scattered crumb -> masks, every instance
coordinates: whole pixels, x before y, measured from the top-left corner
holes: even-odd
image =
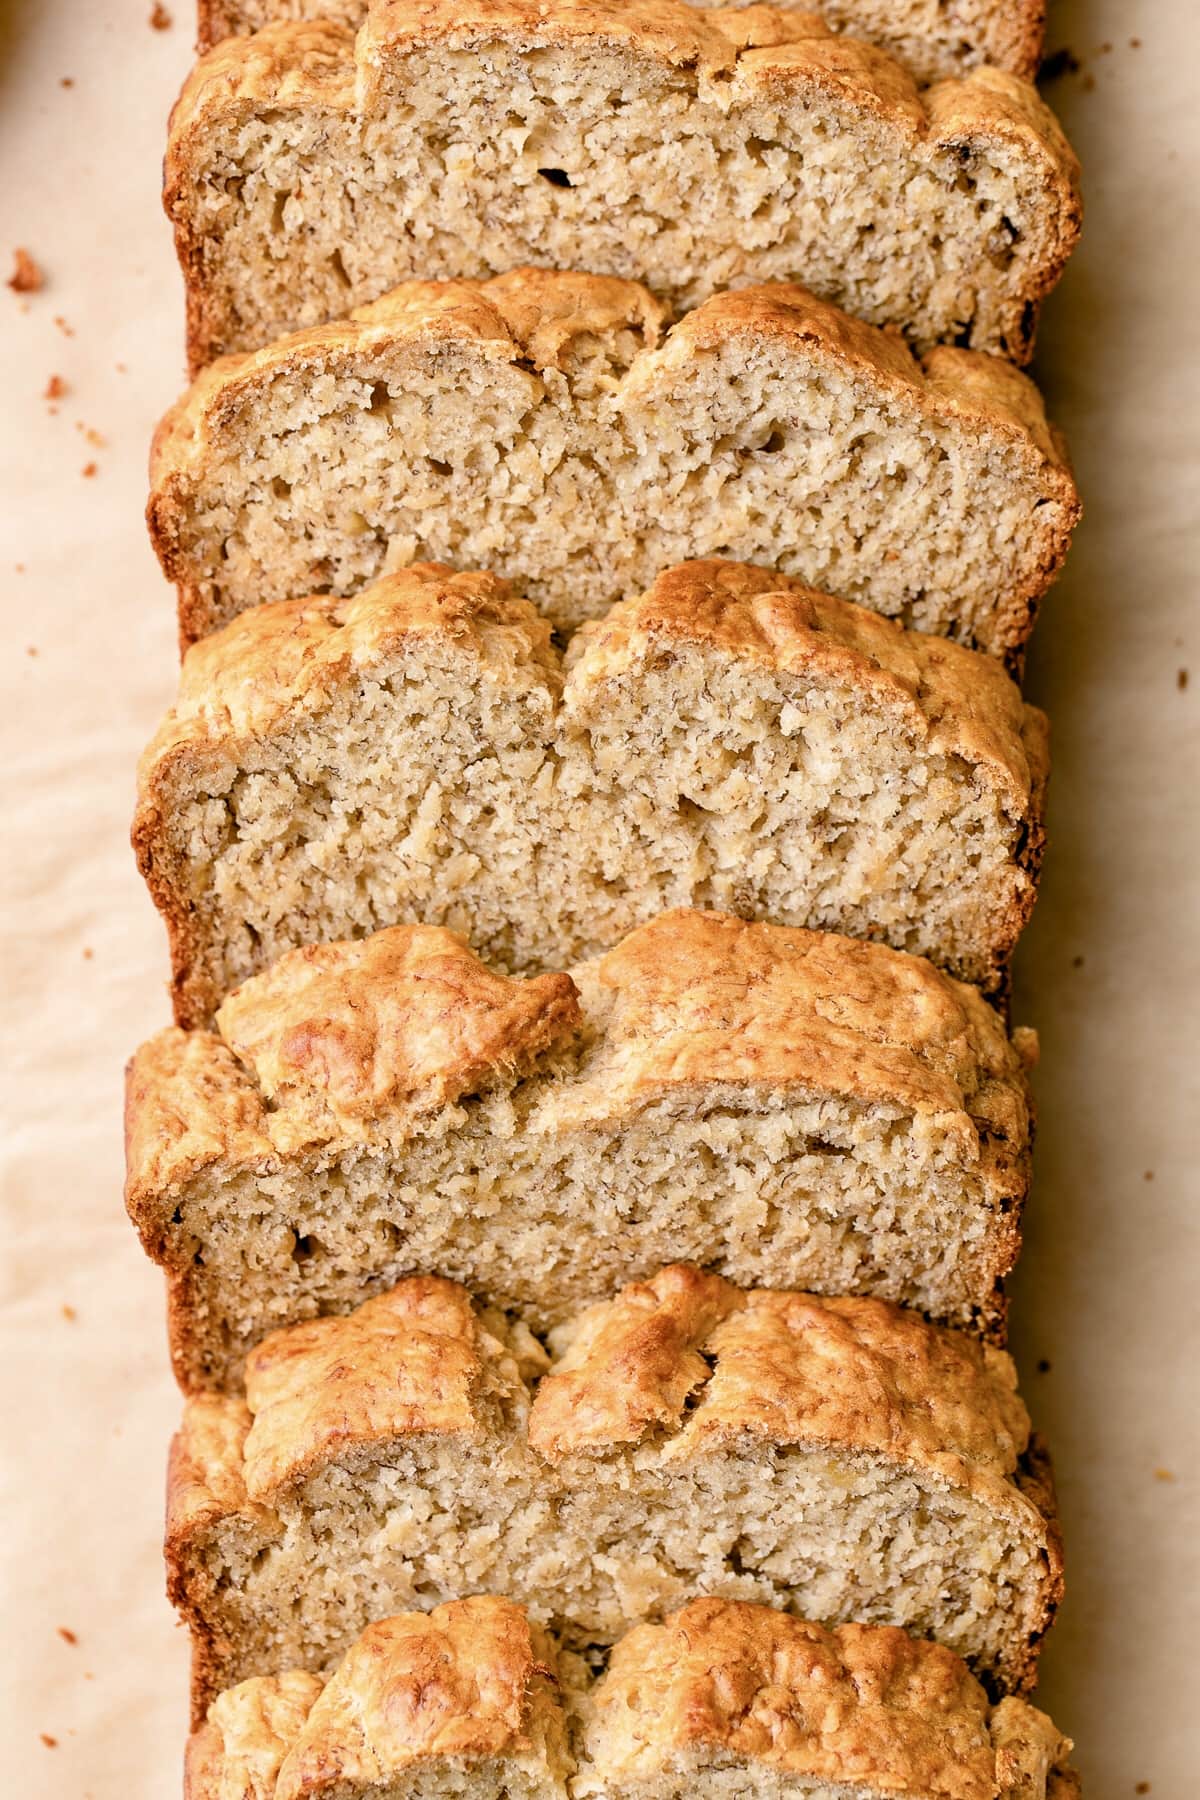
[[[90,461],[84,467],[82,471],[83,477],[89,479],[95,477],[98,472],[98,466],[95,461]]]
[[[31,646],[26,647],[26,655],[31,658],[36,658],[39,653],[37,646]]]
[[[13,292],[20,294],[38,292],[44,285],[44,272],[26,249],[19,247],[14,252],[14,271],[6,283]]]
[[[171,13],[161,4],[161,0],[157,0],[150,15],[150,26],[157,31],[164,31],[170,28],[173,22]]]
[[[66,1643],[72,1646],[77,1646],[79,1641],[77,1634],[69,1628],[61,1626],[56,1629],[59,1637]]]
[[[1134,50],[1142,48],[1142,38],[1134,36],[1129,39],[1129,47]],[[1144,1788],[1140,1785],[1137,1791],[1149,1791],[1149,1784],[1145,1784]]]
[[[60,80],[60,86],[65,89],[69,89],[75,87],[74,78],[70,77],[62,77]]]
[[[1096,84],[1095,76],[1089,72],[1085,74],[1081,84],[1083,91],[1088,92],[1094,91]]]
[[[1154,1179],[1154,1170],[1146,1170],[1143,1174],[1143,1180],[1146,1182],[1152,1182]]]
[[[64,317],[60,315],[55,315],[53,322],[63,335],[72,339],[75,335],[74,329],[70,326]]]
[[[1151,1792],[1151,1784],[1147,1781],[1140,1781],[1135,1784],[1134,1792],[1139,1795],[1143,1795]]]
[[[1044,58],[1039,70],[1038,79],[1044,82],[1052,82],[1065,75],[1077,73],[1081,67],[1080,59],[1068,48],[1062,48]]]
[[[15,573],[22,574],[26,572],[26,566],[22,563],[16,563],[14,566]]]
[[[1050,1360],[1046,1358],[1040,1358],[1035,1366],[1039,1374],[1046,1374],[1051,1372],[1052,1364]]]
[[[1113,49],[1113,45],[1111,41],[1104,41],[1099,47],[1098,53],[1102,55],[1106,55],[1111,53]]]
[[[87,425],[81,420],[77,420],[75,429],[84,435],[85,439],[89,445],[95,448],[102,448],[107,447],[107,439],[96,429]]]
[[[1179,691],[1183,691],[1187,689],[1189,680],[1189,672],[1187,668],[1180,668],[1177,673],[1177,687]]]
[[[1072,967],[1077,969],[1083,967],[1085,963],[1085,957],[1081,954],[1076,954],[1072,960]]]
[[[124,363],[119,361],[114,364],[116,372],[123,374],[127,372],[127,365]]]
[[[63,1318],[69,1322],[74,1322],[77,1318],[77,1312],[75,1308],[68,1303],[63,1303],[61,1310]]]
[[[42,1743],[48,1748],[54,1748],[58,1747],[58,1739],[52,1735],[45,1732],[39,1734]]]
[[[64,397],[68,391],[68,386],[64,379],[58,374],[51,374],[42,397],[48,401],[55,401]]]
[[[1164,1483],[1173,1483],[1176,1479],[1174,1472],[1164,1467],[1156,1467],[1153,1472],[1155,1480]]]
[[[94,950],[89,946],[84,946],[82,953],[84,960],[92,960],[94,956]]]

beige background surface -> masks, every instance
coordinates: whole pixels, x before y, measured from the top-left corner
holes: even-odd
[[[177,1792],[184,1713],[184,1646],[162,1598],[157,1542],[166,1438],[177,1409],[164,1361],[159,1278],[143,1262],[122,1213],[118,1108],[122,1059],[165,1018],[163,942],[126,848],[135,756],[173,687],[172,606],[140,531],[147,437],[181,378],[179,291],[156,193],[166,110],[188,60],[190,16],[161,32],[149,28],[150,0],[0,2],[0,274],[20,243],[46,267],[47,287],[25,303],[0,287],[3,894],[0,1378],[3,1382],[0,1732],[7,1793],[126,1800]],[[1031,694],[1050,708],[1056,731],[1051,850],[1042,903],[1021,955],[1017,1016],[1042,1030],[1042,1126],[1028,1248],[1016,1289],[1015,1338],[1029,1400],[1056,1447],[1068,1540],[1070,1599],[1044,1661],[1043,1702],[1075,1737],[1091,1800],[1150,1790],[1155,1800],[1193,1796],[1200,1767],[1200,1713],[1195,1694],[1198,1252],[1195,1143],[1198,953],[1198,631],[1200,336],[1197,326],[1197,0],[1061,0],[1053,31],[1084,63],[1052,89],[1087,168],[1088,237],[1047,317],[1039,366],[1055,411],[1070,433],[1090,511],[1066,577],[1049,601],[1028,677]],[[55,415],[41,396],[52,373],[69,385]]]

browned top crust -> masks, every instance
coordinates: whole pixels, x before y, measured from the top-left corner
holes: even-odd
[[[531,1069],[539,1055],[571,1044],[582,1019],[577,988],[566,974],[515,980],[494,975],[452,933],[429,927],[395,926],[363,940],[290,952],[231,996],[218,1012],[218,1032],[167,1030],[143,1045],[131,1064],[127,1113],[127,1202],[152,1255],[161,1252],[161,1201],[171,1188],[213,1162],[275,1166],[279,1156],[314,1143],[403,1137],[421,1111]],[[899,951],[834,934],[747,923],[730,916],[679,909],[640,928],[579,976],[594,993],[596,1033],[582,1079],[559,1083],[545,1101],[563,1126],[593,1122],[689,1087],[700,1093],[727,1085],[785,1088],[907,1108],[956,1137],[964,1160],[976,1160],[986,1131],[1020,1161],[1029,1140],[1030,1105],[1022,1058],[1029,1053],[1026,1036],[1010,1042],[998,1016],[976,990]]]
[[[595,1059],[592,1085],[625,1102],[715,1082],[834,1092],[866,1102],[898,1104],[959,1133],[964,1153],[977,1152],[980,1123],[1015,1143],[1027,1134],[1030,1114],[1018,1056],[997,1015],[975,989],[941,974],[923,959],[835,934],[749,922],[724,914],[678,908],[637,929],[592,966],[609,1003],[604,1052]]]
[[[173,509],[184,502],[225,430],[279,376],[352,365],[356,359],[388,347],[451,340],[474,345],[499,362],[525,362],[540,371],[561,367],[575,337],[618,327],[634,332],[643,345],[625,379],[631,395],[654,374],[653,353],[683,365],[695,350],[743,337],[751,341],[769,339],[833,360],[854,376],[918,406],[932,424],[967,421],[974,430],[999,432],[1025,448],[1026,457],[1051,496],[1078,514],[1079,504],[1062,436],[1047,423],[1042,397],[1030,379],[1002,359],[976,351],[938,347],[918,361],[897,332],[868,325],[791,283],[768,283],[718,295],[686,314],[662,340],[670,315],[642,284],[612,277],[525,268],[483,281],[407,282],[340,321],[290,334],[255,352],[220,358],[203,371],[160,424],[152,447],[149,515],[152,537],[169,578],[185,581],[189,572],[179,553]]]
[[[657,1441],[670,1462],[728,1451],[806,1447],[874,1455],[967,1493],[1008,1517],[1054,1525],[1053,1497],[1025,1477],[1031,1430],[1009,1355],[884,1301],[743,1289],[690,1265],[673,1265],[585,1312],[552,1335],[557,1358],[536,1386],[527,1424],[529,1446],[552,1467],[574,1457],[599,1458]],[[534,1358],[524,1371],[455,1283],[417,1275],[343,1317],[286,1327],[269,1335],[247,1361],[245,1397],[189,1399],[172,1453],[168,1490],[167,1557],[177,1556],[189,1535],[235,1513],[269,1524],[266,1508],[317,1468],[436,1433],[491,1440],[498,1429],[490,1395],[520,1396],[541,1366]],[[526,1406],[510,1407],[508,1429],[520,1433]],[[1058,1577],[1057,1543],[1048,1550]]]
[[[567,661],[570,694],[575,701],[659,647],[688,642],[787,674],[846,681],[862,688],[873,704],[900,712],[914,732],[925,737],[931,752],[961,757],[987,772],[1012,811],[1022,815],[1049,774],[1045,717],[1022,702],[1019,689],[996,659],[947,640],[908,629],[861,606],[820,593],[800,581],[763,568],[720,559],[700,559],[666,570],[645,595],[615,605],[605,618],[582,625],[572,639]]]
[[[991,1709],[983,1690],[952,1652],[894,1629],[844,1625],[830,1631],[764,1607],[706,1598],[689,1603],[661,1625],[639,1625],[614,1648],[607,1672],[593,1690],[583,1742],[585,1769],[603,1779],[578,1785],[577,1794],[619,1791],[622,1781],[649,1780],[669,1767],[756,1765],[787,1777],[848,1783],[893,1795],[938,1795],[940,1800],[1031,1800],[1045,1790],[1022,1771],[1059,1762],[1071,1748],[1044,1715],[1018,1700]]]
[[[189,1750],[186,1800],[315,1800],[316,1795],[349,1794],[391,1782],[422,1765],[527,1758],[551,1713],[560,1721],[553,1646],[517,1605],[503,1598],[477,1597],[442,1605],[431,1612],[398,1615],[367,1627],[327,1682],[297,1672],[247,1681],[219,1696]]]
[[[546,975],[519,981],[490,972],[456,935],[441,928],[420,926],[380,932],[364,940],[294,949],[227,998],[216,1015],[221,1036],[273,1107],[273,1123],[283,1121],[306,1140],[316,1133],[358,1135],[393,1120],[401,1123],[529,1068],[543,1052],[570,1039],[580,1022],[578,996],[568,975]]]

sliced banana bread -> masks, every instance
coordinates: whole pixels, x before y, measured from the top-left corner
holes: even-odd
[[[703,13],[679,0],[552,0],[373,0],[357,38],[331,22],[285,23],[224,43],[201,60],[174,110],[165,166],[165,201],[185,277],[192,369],[223,353],[255,349],[287,332],[337,318],[409,279],[481,279],[529,263],[640,280],[682,308],[749,281],[794,280],[873,324],[899,326],[918,352],[944,341],[1029,360],[1039,306],[1073,250],[1081,226],[1078,165],[1058,125],[1030,83],[990,67],[920,92],[909,74],[877,47],[831,32],[818,17],[766,7]]]
[[[170,932],[177,1023],[206,1024],[225,992],[296,945],[359,936],[395,922],[444,924],[463,933],[483,958],[508,971],[563,966],[601,952],[638,924],[675,905],[703,906],[883,939],[994,991],[1033,903],[1043,840],[1048,728],[994,659],[913,631],[754,566],[709,561],[681,566],[574,638],[566,669],[539,614],[494,577],[417,564],[347,601],[330,598],[258,606],[187,652],[179,700],[142,758],[133,839],[140,865]]]
[[[830,1630],[763,1607],[714,1599],[693,1600],[661,1625],[639,1625],[613,1649],[607,1668],[594,1683],[580,1659],[562,1651],[509,1599],[479,1596],[422,1613],[397,1615],[370,1627],[326,1674],[297,1671],[252,1679],[220,1695],[189,1744],[184,1800],[570,1800],[777,1800],[790,1794],[824,1800],[1078,1800],[1079,1781],[1065,1761],[1072,1747],[1043,1713],[1011,1696],[994,1705],[954,1653],[891,1628],[850,1624]]]
[[[275,1326],[352,1308],[409,1272],[443,1273],[544,1329],[592,1299],[671,1260],[696,1260],[744,1284],[878,1295],[995,1336],[1003,1330],[1001,1279],[1014,1262],[1029,1168],[1028,1033],[1013,1041],[979,992],[898,951],[842,937],[679,910],[640,928],[592,965],[518,981],[491,972],[448,931],[400,925],[360,941],[293,951],[222,1003],[215,1031],[164,1031],[134,1056],[128,1088],[128,1205],[149,1254],[168,1269],[174,1362],[184,1390],[236,1386],[245,1352]]]
[[[882,46],[922,82],[958,75],[985,63],[1032,80],[1041,60],[1045,26],[1045,0],[956,0],[954,7],[930,6],[926,0],[779,0],[776,10],[801,11],[824,20],[831,27]],[[206,51],[229,35],[244,35],[283,20],[328,20],[347,27],[358,27],[366,16],[368,0],[199,0],[199,48]],[[714,8],[718,0],[691,0],[705,11]]]
[[[524,270],[483,283],[411,283],[340,324],[320,327],[208,369],[162,423],[155,441],[148,523],[166,574],[180,585],[180,632],[186,644],[257,603],[324,592],[345,596],[418,559],[495,570],[566,628],[649,586],[663,569],[699,555],[762,563],[911,625],[1004,656],[1020,656],[1037,602],[1062,563],[1080,507],[1063,448],[1030,381],[1000,359],[943,347],[918,364],[895,335],[868,327],[784,283],[742,290],[710,301],[674,325],[646,288],[609,278]]]
[[[674,1265],[564,1325],[552,1340],[553,1364],[520,1322],[473,1307],[463,1288],[430,1276],[414,1276],[351,1313],[274,1332],[247,1357],[244,1396],[193,1397],[172,1448],[165,1551],[170,1595],[192,1628],[196,1718],[220,1690],[252,1675],[329,1665],[374,1618],[479,1592],[510,1594],[575,1647],[607,1642],[698,1592],[779,1604],[808,1618],[896,1624],[949,1645],[994,1689],[1020,1692],[1034,1685],[1038,1646],[1061,1595],[1061,1552],[1045,1453],[1033,1442],[1008,1355],[878,1300],[741,1289],[689,1265]]]

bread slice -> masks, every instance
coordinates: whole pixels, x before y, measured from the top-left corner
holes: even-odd
[[[275,1331],[247,1357],[244,1395],[193,1397],[171,1451],[165,1548],[170,1596],[193,1630],[193,1702],[198,1719],[221,1688],[284,1668],[326,1667],[375,1618],[480,1592],[510,1594],[575,1648],[607,1642],[698,1592],[779,1604],[805,1617],[894,1624],[949,1645],[996,1691],[1032,1688],[1039,1644],[1062,1594],[1061,1551],[1046,1454],[1032,1436],[1008,1355],[878,1300],[741,1289],[689,1265],[674,1265],[565,1324],[552,1340],[552,1365],[521,1322],[474,1308],[462,1287],[428,1275],[412,1277],[345,1316]]]
[[[184,1800],[482,1800],[733,1800],[801,1795],[817,1800],[1079,1800],[1079,1780],[1066,1761],[1072,1747],[1042,1712],[1012,1696],[994,1705],[954,1653],[891,1628],[850,1624],[830,1630],[757,1605],[695,1599],[662,1624],[638,1626],[614,1649],[606,1671],[594,1683],[580,1660],[559,1651],[505,1598],[475,1598],[423,1614],[400,1615],[369,1628],[328,1676],[297,1671],[252,1679],[222,1694],[189,1744]]]
[[[186,283],[191,367],[335,318],[410,279],[480,279],[529,263],[640,280],[681,308],[748,281],[793,280],[875,325],[898,325],[918,352],[943,341],[1029,360],[1039,307],[1077,242],[1081,216],[1078,164],[1057,123],[1030,83],[989,67],[921,93],[908,73],[877,47],[831,32],[816,16],[767,8],[702,13],[680,0],[625,0],[616,8],[575,0],[375,0],[357,37],[330,22],[277,24],[251,39],[230,39],[199,62],[172,116],[163,193]]]
[[[898,340],[783,284],[744,289],[708,302],[674,325],[646,288],[608,278],[524,270],[483,283],[410,284],[339,324],[313,329],[207,370],[164,421],[155,439],[148,521],[165,573],[180,586],[180,633],[187,644],[254,604],[324,592],[345,596],[418,559],[496,570],[566,629],[649,586],[663,569],[698,555],[761,563],[926,631],[1018,658],[1039,600],[1063,561],[1080,507],[1063,448],[1031,383],[1002,360],[946,347],[917,362]]]
[[[506,971],[562,966],[594,955],[671,905],[703,906],[883,939],[995,991],[1036,894],[1048,769],[1047,723],[990,657],[911,631],[755,566],[703,561],[681,566],[574,638],[566,668],[537,612],[494,577],[417,564],[346,602],[330,597],[255,607],[187,653],[179,700],[142,758],[132,842],[169,931],[177,1023],[207,1024],[224,994],[291,947],[351,937],[399,922],[444,924],[463,933],[483,957]]]
[[[957,0],[951,17],[945,8],[931,9],[923,0],[791,0],[781,0],[775,11],[800,11],[823,20],[829,26],[880,46],[906,67],[920,83],[963,74],[984,63],[1032,81],[1037,73],[1044,45],[1045,0]],[[199,0],[199,48],[206,51],[229,35],[245,35],[284,20],[327,20],[351,29],[360,26],[367,13],[366,0]],[[691,0],[703,10],[713,9],[717,0]]]
[[[134,1056],[128,1088],[128,1206],[149,1254],[168,1270],[174,1365],[184,1391],[236,1386],[245,1352],[275,1326],[352,1308],[409,1272],[443,1273],[543,1330],[591,1299],[670,1260],[697,1260],[741,1283],[877,1295],[996,1337],[1003,1329],[1002,1278],[1015,1260],[1029,1169],[1030,1105],[1024,1067],[1031,1034],[1010,1039],[984,998],[916,957],[846,938],[679,910],[638,929],[594,964],[520,981],[491,973],[455,936],[438,928],[397,926],[365,940],[290,952],[223,1002],[214,1032],[166,1030]]]

